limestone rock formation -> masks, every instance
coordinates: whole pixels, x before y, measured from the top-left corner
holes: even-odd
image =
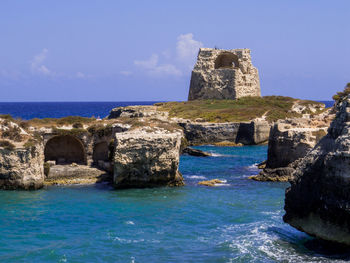
[[[12,150],[4,149],[0,149],[0,189],[24,189],[29,190],[41,188],[43,186],[44,178],[44,166],[43,168],[44,161],[43,150],[40,144],[27,148],[20,148]]]
[[[193,145],[208,144],[213,144],[223,142],[231,142],[236,144],[241,143],[247,145],[259,144],[267,142],[269,135],[271,125],[266,121],[254,121],[247,123],[235,123],[231,122],[225,123],[217,123],[199,122],[184,121],[178,123],[184,130],[185,136],[189,143]]]
[[[182,150],[183,155],[184,154],[187,154],[192,156],[203,157],[207,157],[212,155],[211,153],[203,151],[189,147],[187,147]]]
[[[294,171],[298,164],[298,159],[303,158],[316,144],[326,133],[333,116],[328,113],[330,112],[326,112],[312,119],[302,118],[288,119],[279,121],[271,128],[268,145],[268,157],[265,168],[258,174],[260,175],[250,177],[251,179],[261,181],[289,181],[291,178]]]
[[[55,165],[51,166],[48,174],[45,180],[44,185],[50,185],[83,184],[92,184],[100,182],[111,182],[111,175],[107,173],[103,170],[85,165],[79,165],[74,163],[69,165]]]
[[[350,97],[346,97],[337,106],[337,112],[336,117],[328,130],[328,134],[303,158],[294,174],[294,179],[291,183],[291,187],[286,190],[285,203],[285,209],[286,213],[283,219],[292,226],[311,235],[327,240],[350,245],[350,216],[349,212],[350,202]]]
[[[183,178],[178,170],[181,140],[182,134],[179,132],[167,132],[163,130],[155,130],[148,132],[145,130],[134,130],[132,131],[116,134],[115,143],[114,172],[114,184],[116,188],[146,187],[163,186],[178,186],[183,185]]]
[[[198,182],[198,185],[208,186],[210,187],[214,187],[224,183],[226,182],[218,179],[211,179],[213,180],[202,181]]]
[[[206,48],[200,48],[197,60],[192,73],[188,100],[209,99],[235,99],[247,96],[261,96],[258,70],[252,65],[250,53],[250,49],[238,49],[226,50]]]
[[[128,117],[132,118],[141,117],[164,118],[168,117],[168,113],[164,111],[158,111],[156,106],[129,106],[125,107],[119,107],[112,109],[108,117],[110,119],[112,119],[122,117]]]

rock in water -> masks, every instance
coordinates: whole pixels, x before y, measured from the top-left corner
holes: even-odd
[[[183,153],[186,154],[193,156],[202,157],[206,157],[211,156],[211,153],[210,153],[196,149],[189,147],[187,147],[183,149]]]
[[[251,179],[261,181],[289,181],[298,165],[300,158],[303,158],[317,143],[325,134],[333,116],[325,112],[325,113],[312,119],[307,119],[299,118],[283,120],[277,122],[272,126],[269,137],[268,148],[268,158],[266,162],[266,166],[258,175],[249,177]]]
[[[186,138],[190,144],[198,145],[203,144],[213,144],[220,143],[226,141],[236,144],[235,145],[239,144],[252,145],[264,143],[268,140],[271,125],[266,121],[261,121],[255,120],[247,123],[231,122],[224,123],[194,122],[187,121],[185,122],[177,122],[184,130]]]
[[[311,235],[322,239],[350,245],[350,97],[346,97],[337,104],[337,112],[336,117],[331,124],[327,135],[321,139],[319,143],[303,158],[294,174],[294,179],[291,183],[291,187],[286,190],[285,203],[285,209],[286,213],[282,219],[292,226]]]
[[[198,182],[198,185],[202,185],[212,187],[218,186],[216,185],[224,183],[224,181],[217,179],[213,179],[211,180],[210,180]]]
[[[136,188],[160,186],[179,186],[183,185],[183,178],[178,170],[181,140],[182,134],[178,132],[172,133],[160,130],[153,130],[151,133],[144,130],[135,130],[116,134],[115,145],[114,184],[116,188]]]
[[[0,149],[0,189],[21,189],[32,190],[41,188],[43,186],[44,178],[44,161],[43,150],[41,145],[38,144],[27,149],[23,148],[16,149],[14,150]]]

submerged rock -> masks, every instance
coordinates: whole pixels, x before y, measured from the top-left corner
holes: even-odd
[[[224,183],[224,181],[217,179],[214,179],[210,180],[198,182],[198,185],[202,185],[211,187],[218,186],[216,185],[220,184]]]
[[[182,175],[178,170],[181,140],[182,134],[179,132],[167,132],[163,130],[153,130],[151,133],[144,130],[136,130],[132,131],[116,134],[115,142],[114,173],[114,184],[116,188],[123,188],[165,186],[179,186],[184,185]]]
[[[205,157],[212,156],[212,154],[207,152],[196,149],[189,147],[187,147],[183,149],[182,153],[187,154],[193,156],[201,157]]]
[[[337,114],[330,127],[326,136],[322,138],[318,144],[300,162],[294,174],[294,179],[291,183],[291,187],[286,190],[285,203],[285,209],[286,213],[282,219],[292,226],[311,235],[322,239],[350,245],[350,147],[350,98],[347,97],[337,105]]]
[[[12,150],[4,149],[0,149],[0,189],[22,189],[29,190],[38,189],[43,186],[44,178],[44,159],[42,146],[40,144],[27,148],[20,148]]]

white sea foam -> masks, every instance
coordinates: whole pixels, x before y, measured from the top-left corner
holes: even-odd
[[[204,176],[193,175],[191,176],[187,176],[187,178],[194,179],[208,179]]]
[[[247,258],[251,262],[266,262],[266,257],[272,261],[281,262],[330,262],[329,258],[318,255],[306,254],[303,251],[303,247],[299,239],[300,239],[298,232],[294,233],[284,229],[280,224],[276,223],[278,219],[271,222],[257,222],[244,224],[226,225],[217,228],[216,236],[219,235],[222,241],[219,245],[224,246],[228,246],[232,251],[233,256],[232,261],[247,262]],[[347,262],[342,260],[332,259],[331,262]],[[277,211],[273,213],[281,215],[282,211]]]
[[[210,152],[212,157],[238,157],[238,155],[226,154],[222,154]]]
[[[136,224],[132,221],[126,221],[125,224],[130,225],[134,225]]]
[[[255,163],[249,166],[247,166],[248,169],[252,169],[257,170],[258,169],[257,165],[258,167],[258,163]]]
[[[217,184],[214,185],[216,186],[230,186],[230,184],[221,183],[217,183]]]

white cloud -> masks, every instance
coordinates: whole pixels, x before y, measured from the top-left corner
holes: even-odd
[[[176,49],[178,58],[182,60],[194,60],[198,52],[199,48],[203,47],[203,43],[199,41],[193,39],[193,34],[191,33],[187,33],[189,34],[183,34],[179,36],[178,35]]]
[[[47,68],[44,64],[45,61],[47,57],[48,51],[49,50],[45,48],[40,52],[42,53],[37,54],[32,60],[30,64],[30,66],[32,73],[36,74],[49,75],[55,75],[54,73]]]
[[[84,78],[87,76],[85,74],[81,72],[77,72],[76,75],[77,78]]]
[[[163,55],[161,57],[158,54],[152,54],[150,58],[146,60],[135,60],[133,64],[142,68],[151,75],[156,75],[160,76],[165,75],[181,76],[191,70],[197,55],[199,48],[203,46],[203,43],[194,39],[192,33],[184,34],[178,36],[176,44],[176,52],[172,52],[177,55],[171,56],[172,53],[169,49],[167,49],[159,54]],[[166,63],[160,63],[160,57],[163,60],[171,61]]]
[[[128,76],[132,75],[132,72],[130,71],[121,71],[119,72],[121,75]]]
[[[154,54],[147,60],[138,60],[134,61],[134,64],[140,67],[145,69],[149,74],[154,75],[169,75],[178,76],[182,75],[182,73],[175,65],[169,64],[158,64],[159,58],[158,54]]]
[[[152,54],[152,56],[147,60],[135,60],[134,63],[135,65],[140,66],[146,69],[153,69],[157,66],[159,57],[158,56],[157,54]]]
[[[2,69],[0,71],[0,77],[2,77],[8,79],[16,80],[21,78],[22,76],[23,78],[23,74],[20,72],[16,70],[12,70]]]
[[[180,70],[175,66],[171,64],[163,64],[154,68],[150,73],[153,74],[159,75],[163,74],[177,76],[181,76],[182,74],[181,70]]]

